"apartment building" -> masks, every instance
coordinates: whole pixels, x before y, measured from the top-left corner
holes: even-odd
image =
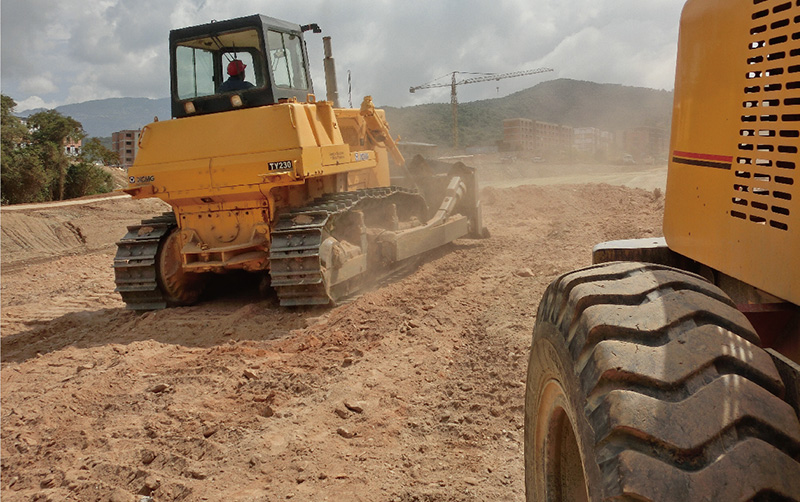
[[[652,161],[666,161],[669,150],[669,143],[670,139],[668,130],[664,128],[648,127],[644,126],[617,132],[615,140],[616,148],[621,152],[632,155],[637,162]]]
[[[503,120],[504,142],[505,150],[530,152],[536,155],[546,157],[563,157],[569,154],[573,140],[573,128],[566,126],[521,118]]]
[[[139,130],[124,130],[112,133],[112,151],[118,154],[120,161],[120,167],[128,168],[133,165],[138,148]]]
[[[77,141],[70,137],[66,137],[63,143],[65,154],[71,157],[76,157],[81,154],[82,143],[81,139]]]
[[[535,144],[533,121],[529,119],[519,118],[514,119],[508,119],[503,121],[503,142],[506,150],[515,151],[530,151],[534,150]]]
[[[612,148],[613,142],[613,134],[594,127],[581,127],[574,129],[573,147],[575,151],[587,157],[598,159],[603,159],[607,158]]]

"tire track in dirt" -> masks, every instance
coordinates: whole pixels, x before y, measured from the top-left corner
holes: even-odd
[[[661,201],[648,192],[604,185],[577,185],[483,190],[484,212],[493,237],[482,241],[464,240],[434,252],[414,273],[334,309],[280,310],[274,298],[259,299],[254,284],[233,283],[234,293],[220,293],[195,306],[141,314],[125,311],[120,302],[101,293],[114,287],[109,252],[56,258],[56,267],[38,264],[3,277],[3,321],[9,309],[14,321],[2,335],[2,497],[12,501],[43,497],[61,500],[133,500],[148,493],[160,501],[230,500],[513,501],[523,500],[522,427],[523,378],[535,310],[544,288],[556,275],[589,262],[591,247],[602,240],[656,235],[660,226]],[[35,325],[23,323],[49,309]],[[59,307],[81,309],[58,316]]]

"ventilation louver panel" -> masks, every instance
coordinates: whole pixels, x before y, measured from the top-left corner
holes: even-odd
[[[746,69],[743,76],[743,108],[741,116],[741,140],[735,164],[731,216],[757,224],[769,226],[777,231],[789,231],[790,203],[800,197],[799,153],[800,143],[800,0],[753,0],[752,19]]]

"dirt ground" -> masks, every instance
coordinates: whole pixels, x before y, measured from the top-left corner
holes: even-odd
[[[1,413],[3,501],[155,501],[522,501],[524,496],[522,429],[524,378],[537,305],[546,286],[561,273],[589,264],[592,245],[607,240],[660,235],[665,169],[582,166],[544,166],[477,158],[471,160],[482,169],[484,216],[492,237],[485,240],[462,240],[430,254],[416,270],[337,308],[282,309],[273,296],[259,296],[257,280],[238,276],[215,281],[213,291],[196,306],[145,313],[128,312],[113,288],[114,242],[125,233],[124,227],[166,209],[159,201],[99,200],[79,205],[2,211]],[[619,186],[637,178],[641,188]]]

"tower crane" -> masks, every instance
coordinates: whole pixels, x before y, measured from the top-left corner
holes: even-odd
[[[436,82],[443,77],[440,77],[429,83],[417,86],[410,87],[410,92],[414,94],[416,90],[451,86],[451,103],[453,122],[453,140],[454,148],[458,148],[459,144],[458,133],[458,104],[456,86],[461,85],[495,80],[498,81],[504,79],[554,71],[550,68],[537,68],[537,69],[517,71],[497,74],[498,73],[481,73],[463,72],[455,71],[451,73],[451,83]],[[478,75],[459,80],[457,76],[461,74],[470,75]]]

